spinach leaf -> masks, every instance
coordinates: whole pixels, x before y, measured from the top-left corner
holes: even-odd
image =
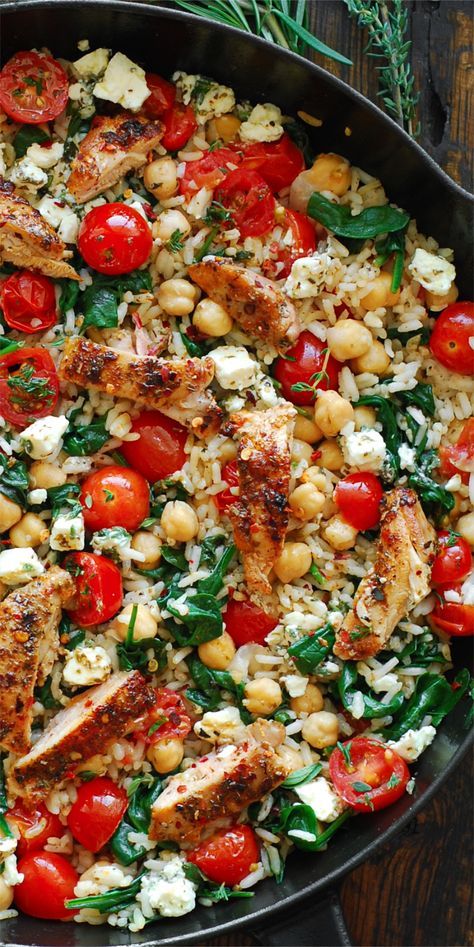
[[[203,874],[197,866],[190,862],[183,864],[183,870],[186,878],[198,887],[197,894],[199,898],[204,898],[215,903],[224,900],[228,900],[234,898],[246,898],[254,896],[254,892],[246,891],[235,891],[231,888],[223,884],[214,883]]]
[[[50,136],[39,127],[30,125],[21,125],[19,130],[13,140],[13,146],[15,150],[16,157],[20,158],[25,156],[28,148],[34,143],[42,143],[49,140]]]
[[[206,355],[208,350],[208,347],[201,343],[199,343],[189,337],[186,332],[179,330],[180,335],[184,345],[189,355],[193,357],[202,357]]]
[[[409,486],[416,490],[421,502],[427,511],[436,514],[438,518],[444,513],[448,513],[453,509],[455,502],[454,495],[441,484],[435,481],[430,475],[432,470],[438,463],[437,452],[433,450],[427,452],[420,457],[420,462],[409,476],[408,481]]]
[[[100,450],[111,436],[106,430],[105,425],[105,416],[94,419],[89,425],[78,425],[72,428],[64,435],[63,448],[70,456],[86,456],[95,453]]]
[[[433,393],[432,386],[424,383],[418,383],[413,390],[404,391],[398,392],[398,397],[403,405],[414,405],[420,408],[427,416],[432,417],[435,413],[436,408]]]
[[[24,461],[17,461],[10,465],[8,459],[4,454],[0,454],[0,493],[23,508],[26,506],[27,500],[28,480],[27,469]]]
[[[67,163],[73,158],[79,147],[73,139],[80,133],[83,137],[89,131],[92,120],[92,116],[86,119],[81,116],[78,109],[71,107],[71,115],[67,131],[67,135],[65,140],[64,155],[64,159]]]
[[[48,500],[51,505],[52,517],[54,520],[65,508],[72,517],[82,511],[82,506],[77,498],[80,494],[81,490],[79,484],[67,483],[57,487],[52,487],[47,490]]]
[[[214,596],[216,596],[223,586],[223,579],[232,560],[235,554],[236,549],[235,545],[231,545],[225,549],[220,558],[214,567],[209,576],[200,580],[196,583],[196,587],[199,593],[205,593]]]
[[[428,667],[431,663],[446,664],[450,662],[444,658],[440,648],[440,640],[427,629],[423,634],[415,636],[404,646],[402,651],[398,652],[398,656],[401,665],[408,664],[419,667]],[[392,657],[392,653],[386,651],[379,654],[379,659],[382,663]]]
[[[37,700],[47,709],[55,709],[62,708],[60,702],[53,697],[51,690],[52,679],[49,675],[42,686],[35,688],[34,695],[36,700]]]
[[[118,278],[99,274],[84,292],[80,304],[84,319],[82,326],[82,332],[91,325],[100,328],[112,328],[118,326],[118,306],[124,294],[128,291],[135,293],[151,290],[152,285],[149,271],[138,270]]]
[[[387,234],[387,236],[376,244],[378,255],[375,260],[376,265],[381,267],[393,253],[395,256],[392,277],[391,288],[391,292],[396,293],[400,287],[403,274],[403,269],[405,245],[406,226],[401,229]]]
[[[470,676],[468,669],[463,669],[454,677],[455,690],[445,678],[436,674],[426,673],[418,679],[414,693],[408,701],[402,711],[396,718],[392,725],[384,729],[383,735],[391,740],[397,740],[410,729],[418,729],[426,715],[431,715],[433,726],[438,726],[442,719],[453,709],[469,688]]]
[[[322,767],[319,763],[317,764],[309,765],[299,770],[293,772],[285,779],[280,788],[293,788],[311,781],[317,777],[321,771]]]
[[[330,652],[334,644],[335,638],[335,634],[330,624],[326,624],[312,635],[308,635],[300,639],[288,648],[288,654],[292,657],[297,668],[302,674],[308,674],[313,672],[314,670]]]
[[[174,617],[180,620],[182,624],[172,623],[171,631],[174,638],[180,646],[198,646],[207,641],[215,639],[222,634],[223,624],[221,609],[214,596],[206,593],[199,592],[193,596],[189,596],[186,602],[187,612],[184,616],[176,608],[173,600],[168,600],[166,608]]]
[[[308,804],[296,803],[282,809],[280,815],[280,829],[293,843],[299,849],[312,852],[320,850],[351,815],[351,810],[344,810],[323,832],[319,832],[319,827],[314,810]],[[303,839],[291,835],[293,831],[306,832],[315,836],[313,841]]]
[[[74,309],[79,295],[79,282],[72,280],[63,278],[57,281],[61,287],[61,291],[58,304],[59,310],[63,315],[70,309]]]
[[[405,698],[401,692],[397,693],[388,703],[383,703],[372,696],[365,693],[357,685],[358,674],[355,662],[348,661],[344,663],[338,683],[338,693],[344,708],[350,712],[355,694],[356,690],[362,693],[364,704],[364,709],[362,717],[370,719],[383,717],[397,713],[405,702]]]
[[[243,705],[243,700],[245,687],[243,683],[236,683],[229,672],[212,670],[204,665],[196,654],[190,654],[186,660],[191,676],[198,689],[187,689],[186,697],[205,711],[215,710],[221,701],[221,690],[226,690],[234,696],[242,719],[245,723],[249,723],[252,717]]]
[[[398,453],[398,449],[401,444],[401,438],[396,419],[396,410],[388,398],[385,398],[379,395],[367,395],[361,397],[357,403],[360,406],[366,405],[374,407],[378,419],[382,425],[383,429],[383,434],[387,449],[387,453],[390,466],[394,478],[400,473],[400,462]]]
[[[85,639],[85,631],[82,629],[77,629],[68,635],[67,641],[63,642],[62,643],[65,648],[70,651],[74,650],[77,646],[83,643]]]
[[[137,831],[147,833],[148,831],[151,819],[151,810],[154,803],[163,790],[162,781],[158,778],[153,778],[151,782],[147,781],[141,781],[135,788],[132,794],[127,812],[127,817]]]
[[[155,672],[163,669],[166,663],[164,652],[165,646],[165,642],[160,639],[154,638],[144,638],[137,641],[133,641],[130,643],[125,642],[118,644],[116,649],[119,660],[119,665],[121,670],[127,670],[137,669],[143,672]],[[154,653],[154,658],[150,659],[147,652],[152,649]]]
[[[221,545],[224,545],[226,537],[222,534],[219,534],[205,538],[201,545],[201,554],[199,564],[200,567],[209,566],[213,566],[216,561],[216,548]]]
[[[398,339],[404,344],[412,338],[420,337],[420,342],[426,345],[430,336],[430,329],[426,326],[406,332],[401,331],[400,326],[393,326],[387,329],[387,335],[389,339]]]
[[[164,545],[161,551],[163,559],[169,564],[173,566],[182,572],[187,571],[188,563],[183,553],[175,548]]]
[[[140,889],[142,879],[147,872],[142,871],[134,880],[131,884],[126,887],[112,889],[103,894],[88,897],[71,899],[65,902],[65,908],[70,909],[93,908],[99,912],[105,914],[125,907],[133,902]]]
[[[126,817],[124,817],[112,837],[109,844],[116,859],[122,866],[128,866],[134,862],[144,857],[147,853],[147,849],[136,845],[129,841],[128,836],[130,832],[135,831],[133,826],[127,821]]]
[[[372,238],[378,235],[399,231],[407,226],[409,221],[409,215],[388,205],[365,208],[360,214],[353,216],[349,207],[333,203],[318,192],[314,192],[308,202],[307,213],[338,236],[356,239],[365,239]]]

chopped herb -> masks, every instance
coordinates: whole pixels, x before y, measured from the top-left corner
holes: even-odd
[[[177,229],[171,234],[171,236],[166,244],[166,248],[172,253],[176,253],[182,250],[184,246],[184,241],[182,238],[186,236],[184,232]]]
[[[353,766],[352,759],[350,753],[351,747],[351,743],[344,744],[338,741],[336,745],[339,750],[342,754],[345,762],[346,768],[347,769]]]
[[[365,782],[359,781],[355,781],[351,783],[351,787],[358,793],[364,793],[371,792],[373,788]]]

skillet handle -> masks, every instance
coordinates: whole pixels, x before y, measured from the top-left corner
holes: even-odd
[[[299,903],[289,912],[277,915],[274,920],[251,932],[257,943],[266,947],[314,947],[351,947],[351,941],[346,926],[338,894],[334,890],[330,890],[319,900],[315,901],[311,899]]]

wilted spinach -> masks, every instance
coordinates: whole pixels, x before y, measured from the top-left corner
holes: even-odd
[[[405,702],[405,698],[401,692],[395,694],[389,702],[385,703],[366,693],[358,686],[358,677],[357,668],[355,662],[348,661],[344,663],[338,683],[338,693],[344,708],[351,713],[352,705],[356,691],[362,694],[364,705],[364,709],[362,717],[370,719],[383,717],[397,713]]]
[[[24,461],[19,461],[9,464],[9,460],[4,454],[0,454],[0,493],[23,508],[26,506],[27,499],[28,481],[27,469]]]
[[[64,435],[63,448],[70,456],[87,456],[95,453],[100,450],[111,436],[105,427],[106,416],[96,418],[88,425],[78,425],[74,427],[70,427],[69,431]]]
[[[308,204],[307,213],[338,236],[354,239],[368,239],[380,235],[400,231],[408,225],[409,215],[388,205],[369,207],[362,210],[360,214],[353,216],[348,206],[333,203],[318,192],[314,192],[310,198]]]
[[[413,695],[406,703],[401,713],[397,715],[393,723],[383,731],[383,735],[391,740],[397,740],[410,729],[418,729],[426,715],[430,715],[434,727],[438,726],[442,719],[453,709],[469,688],[471,678],[468,669],[462,669],[454,679],[454,688],[444,677],[430,673],[423,674],[418,680]]]
[[[311,635],[307,635],[291,645],[288,649],[288,653],[292,658],[298,670],[303,674],[310,674],[324,659],[329,653],[334,645],[335,635],[332,626],[328,623]]]

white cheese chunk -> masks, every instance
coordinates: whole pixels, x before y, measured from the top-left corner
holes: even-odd
[[[205,713],[201,719],[194,725],[194,731],[198,737],[209,741],[213,743],[238,743],[245,738],[245,729],[238,708],[230,706],[218,711]]]
[[[36,142],[29,146],[26,153],[27,157],[38,167],[44,170],[49,170],[62,158],[64,150],[64,145],[59,142],[49,142],[41,143]]]
[[[215,117],[219,117],[232,111],[235,105],[235,95],[231,88],[212,81],[203,76],[187,74],[183,72],[175,72],[173,78],[181,92],[184,104],[189,104],[193,99],[193,106],[199,121],[203,122]]]
[[[209,357],[215,362],[215,377],[221,387],[228,390],[242,390],[252,385],[255,381],[257,366],[244,347],[228,345],[218,347],[209,353]]]
[[[410,729],[397,741],[388,741],[387,746],[392,747],[406,762],[414,762],[433,741],[436,734],[436,730],[432,725],[424,726],[419,729]]]
[[[42,574],[45,570],[35,551],[30,547],[24,548],[14,548],[8,549],[0,553],[0,580],[6,584],[14,586],[26,583]]]
[[[454,265],[444,258],[436,255],[418,247],[408,268],[408,269],[416,281],[433,294],[442,295],[448,293],[456,276],[456,271]]]
[[[74,70],[82,77],[100,76],[106,71],[110,56],[110,51],[105,48],[99,48],[90,52],[73,62]]]
[[[37,209],[42,216],[53,228],[57,230],[58,236],[66,243],[76,244],[78,232],[80,222],[78,217],[68,205],[58,201],[46,194],[38,203]]]
[[[291,674],[282,677],[282,680],[290,697],[292,698],[296,698],[304,695],[310,678],[295,674]]]
[[[264,103],[254,107],[247,121],[243,122],[240,127],[239,132],[240,138],[245,141],[254,142],[270,142],[278,140],[283,133],[283,127],[281,123],[282,115],[281,110],[276,106],[270,103]]]
[[[93,93],[96,97],[122,105],[126,109],[137,111],[151,92],[146,83],[144,70],[122,53],[116,53],[110,61],[100,82],[95,85]]]
[[[37,488],[30,491],[27,495],[28,503],[34,505],[41,504],[47,501],[47,493],[46,489],[41,488]]]
[[[293,263],[291,272],[286,281],[284,289],[289,297],[301,299],[313,297],[319,295],[327,280],[333,277],[341,268],[340,261],[331,257],[327,252],[319,252],[309,257],[304,257],[297,260]]]
[[[31,185],[37,188],[43,187],[47,184],[48,178],[47,174],[28,157],[25,156],[13,166],[10,175],[10,179],[13,184],[19,187],[27,185]]]
[[[416,454],[416,449],[411,447],[404,442],[398,449],[398,454],[401,468],[411,472],[415,470]]]
[[[345,807],[343,802],[340,798],[334,791],[329,783],[325,778],[321,776],[310,782],[294,788],[294,792],[298,795],[302,802],[310,806],[313,810],[318,820],[328,823],[332,822],[341,814]]]
[[[142,879],[140,892],[136,895],[146,918],[152,917],[156,912],[165,917],[178,917],[188,913],[194,909],[196,901],[196,886],[186,878],[183,868],[183,860],[178,854],[167,858],[163,856],[158,860],[151,860],[144,865],[152,868]]]
[[[377,472],[381,470],[386,456],[386,447],[384,439],[380,433],[371,429],[366,429],[354,432],[342,437],[344,458],[346,463],[350,466],[361,470]]]
[[[100,683],[106,680],[112,671],[112,666],[110,658],[104,648],[100,646],[78,646],[74,650],[66,652],[66,661],[63,670],[63,679],[66,684],[77,686],[89,686]]]
[[[85,539],[85,529],[84,518],[82,513],[72,516],[67,513],[60,513],[54,520],[52,524],[50,538],[50,548],[57,551],[80,550],[84,549]]]
[[[22,449],[26,451],[32,459],[42,459],[58,454],[62,446],[62,437],[68,427],[70,421],[65,417],[47,416],[34,422],[20,434],[19,440]]]
[[[135,558],[134,551],[130,545],[132,537],[130,533],[122,527],[118,527],[105,528],[93,534],[91,544],[94,550],[108,556],[117,561],[122,561],[128,559]]]

